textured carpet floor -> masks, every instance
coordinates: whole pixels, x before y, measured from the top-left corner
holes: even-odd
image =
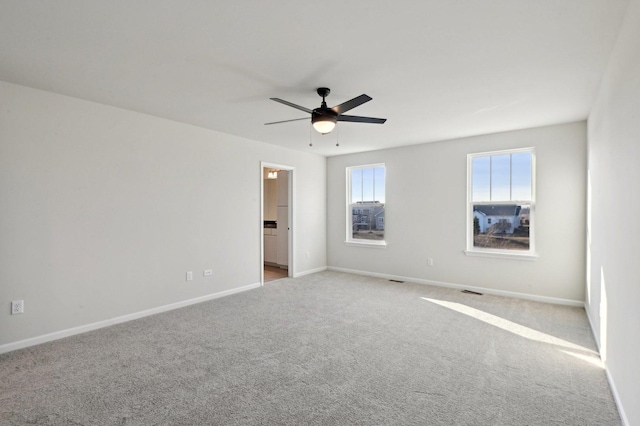
[[[620,420],[583,310],[501,297],[469,295],[454,290],[325,271],[296,279],[279,280],[262,288],[33,347],[0,356],[0,424],[121,425],[280,424],[477,425],[620,425]]]

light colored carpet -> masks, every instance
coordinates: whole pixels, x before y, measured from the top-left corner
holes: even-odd
[[[111,425],[202,425],[206,424],[297,425],[369,424],[386,425],[615,425],[621,424],[603,369],[597,365],[596,349],[583,309],[485,295],[475,296],[454,290],[325,271],[296,279],[282,279],[262,288],[33,347],[0,356],[0,424]]]

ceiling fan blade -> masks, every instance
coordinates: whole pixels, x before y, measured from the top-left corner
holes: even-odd
[[[294,119],[281,121],[265,123],[265,125],[279,124],[282,123],[297,121],[306,120],[310,120],[309,116],[304,118]]]
[[[344,115],[340,115],[337,117],[337,121],[353,122],[366,123],[381,124],[385,123],[387,119],[377,118],[366,117],[356,116]]]
[[[373,99],[365,94],[359,96],[343,103],[330,108],[334,111],[339,114],[341,114],[348,111],[369,101]]]
[[[283,104],[294,108],[308,113],[311,114],[312,110],[302,106],[277,98],[269,98],[272,100]]]

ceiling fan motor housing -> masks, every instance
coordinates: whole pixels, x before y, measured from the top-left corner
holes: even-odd
[[[324,108],[320,107],[322,108],[317,108],[312,111],[312,122],[319,121],[332,121],[336,122],[338,114],[334,111],[328,108]]]
[[[337,118],[338,114],[334,111],[330,109],[325,107],[313,109],[311,119],[313,127],[319,132],[323,134],[331,132],[335,126],[337,122]]]

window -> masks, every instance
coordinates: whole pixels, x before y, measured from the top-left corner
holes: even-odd
[[[385,223],[384,219],[385,209],[385,164],[380,164],[361,166],[347,167],[347,218],[346,243],[352,243],[384,246]]]
[[[488,153],[468,154],[468,209],[467,254],[471,254],[535,256],[533,226],[533,213],[535,209],[535,154],[532,148]]]

